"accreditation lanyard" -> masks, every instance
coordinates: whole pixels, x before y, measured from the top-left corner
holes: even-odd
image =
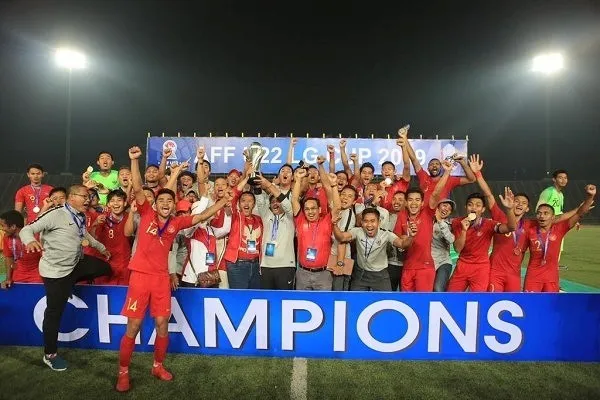
[[[15,262],[22,258],[23,254],[23,249],[21,245],[20,250],[20,251],[21,252],[17,253],[17,242],[16,238],[13,237],[12,240],[12,250],[13,258]]]
[[[111,215],[110,213],[106,220],[108,225],[109,225],[109,228],[113,228],[116,224],[117,225],[123,220],[124,216],[122,214],[118,220],[114,220],[110,217],[112,217],[112,213]]]
[[[269,241],[273,242],[276,240],[278,233],[279,226],[280,222],[280,220],[279,216],[275,215],[274,214],[273,226],[272,224],[271,240]]]
[[[544,244],[542,248],[542,254],[543,256],[542,265],[546,264],[546,260],[547,252],[549,244],[549,239],[551,235],[552,231],[552,227],[546,234],[546,240],[545,238]],[[541,231],[539,227],[536,228],[538,240],[541,245],[542,242],[542,236]]]
[[[373,247],[375,243],[376,237],[374,237],[370,244],[370,248],[369,245],[369,241],[367,237],[365,237],[365,253],[364,251],[365,260],[368,260],[368,258],[370,255],[373,249]]]
[[[312,232],[312,240],[310,248],[316,248],[315,245],[316,239],[316,235],[318,231],[320,221],[319,220],[316,224],[316,225]],[[311,223],[309,221],[308,226],[309,231],[310,229]]]
[[[214,237],[214,233],[213,231],[211,235],[212,228],[210,226],[206,228],[205,229],[205,236],[203,235],[200,240],[200,241],[205,247],[208,253],[214,253],[216,248],[216,237],[215,239]],[[215,242],[213,247],[211,249],[211,238],[214,238]]]
[[[85,234],[86,228],[86,219],[85,214],[82,219],[72,208],[68,203],[65,203],[65,207],[70,214],[73,220],[78,228],[78,233],[80,238],[83,239]]]

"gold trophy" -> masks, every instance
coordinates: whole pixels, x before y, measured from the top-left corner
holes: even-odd
[[[247,149],[246,161],[251,163],[253,170],[249,177],[248,182],[254,189],[256,194],[257,189],[254,187],[255,183],[255,179],[260,172],[260,166],[262,160],[266,154],[266,149],[262,147],[260,143],[256,142],[252,142],[250,146]],[[260,188],[258,188],[258,193],[260,193]]]

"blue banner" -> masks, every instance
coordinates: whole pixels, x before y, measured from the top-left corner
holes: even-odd
[[[493,360],[516,361],[600,361],[600,296],[593,294],[525,294],[427,293],[259,291],[205,289],[178,289],[172,297],[172,317],[170,323],[170,352],[218,355],[393,360]],[[59,346],[83,348],[117,350],[127,321],[120,313],[126,292],[126,287],[78,286],[64,313],[59,338]],[[41,329],[45,302],[43,285],[22,284],[0,292],[0,312],[3,322],[0,332],[0,345],[42,345]],[[147,317],[138,339],[140,351],[152,351],[155,337],[153,321]]]
[[[174,162],[180,163],[188,160],[193,171],[196,160],[196,150],[198,146],[205,146],[208,160],[211,164],[213,173],[225,174],[234,169],[243,170],[243,150],[257,140],[266,150],[266,155],[262,161],[261,172],[268,174],[276,174],[281,166],[286,163],[291,138],[249,137],[196,137],[149,137],[147,141],[147,165],[160,163],[164,147],[169,147],[174,151],[167,161],[168,165]],[[346,151],[348,155],[356,152],[360,164],[368,161],[374,165],[376,175],[381,173],[381,164],[385,161],[392,161],[397,167],[398,174],[403,166],[401,149],[393,139],[347,139]],[[429,161],[434,158],[442,159],[457,153],[467,155],[467,140],[439,140],[411,139],[410,141],[421,164],[426,166]],[[294,150],[293,166],[301,160],[315,165],[317,155],[327,155],[327,145],[334,145],[336,152],[336,170],[342,170],[342,165],[339,152],[339,139],[331,138],[299,138]],[[459,166],[451,173],[456,176],[464,175],[463,169]]]

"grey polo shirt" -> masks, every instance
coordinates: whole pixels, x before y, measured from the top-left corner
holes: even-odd
[[[261,217],[263,224],[262,246],[261,267],[271,268],[290,267],[295,267],[295,259],[294,240],[295,228],[291,203],[289,199],[285,199],[280,203],[284,213],[279,215],[274,215],[269,206],[269,197],[264,191],[260,195],[256,196],[256,204],[255,211]],[[270,243],[274,243],[274,251],[273,256],[268,256],[266,250]]]
[[[61,278],[70,274],[83,256],[83,247],[79,229],[70,212],[64,205],[53,208],[41,215],[32,223],[24,227],[19,234],[21,241],[26,245],[34,241],[36,233],[41,233],[41,242],[43,249],[42,256],[39,265],[40,276],[47,278]],[[84,230],[84,238],[88,240],[92,246],[101,252],[105,252],[105,246],[92,237],[88,232]]]
[[[352,239],[356,240],[357,255],[357,259],[359,267],[367,271],[380,271],[388,267],[387,245],[392,243],[399,237],[393,233],[384,229],[379,229],[373,238],[368,237],[363,228],[356,227],[347,231],[352,235]]]
[[[450,249],[450,244],[454,243],[455,237],[451,230],[450,222],[446,220],[442,220],[441,222],[434,222],[431,254],[434,261],[434,265],[436,270],[443,264],[451,264]]]

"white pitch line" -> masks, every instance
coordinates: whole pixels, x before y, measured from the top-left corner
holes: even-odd
[[[291,385],[290,398],[293,400],[307,400],[307,358],[293,358],[293,365],[291,381]]]

